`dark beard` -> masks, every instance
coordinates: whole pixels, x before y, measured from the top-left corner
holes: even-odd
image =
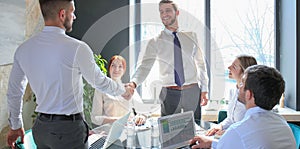
[[[72,24],[70,22],[70,18],[66,17],[66,19],[64,21],[63,26],[65,27],[66,31],[67,32],[71,32],[72,30]]]
[[[172,27],[176,20],[176,16],[174,19],[173,18],[169,24],[165,24],[164,23],[165,27],[169,27],[167,26]]]
[[[173,20],[172,18],[170,25],[169,23],[168,26],[172,26],[175,22],[176,20],[176,16]]]

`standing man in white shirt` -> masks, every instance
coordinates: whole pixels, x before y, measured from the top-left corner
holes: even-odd
[[[160,17],[165,28],[157,37],[150,40],[148,44],[144,55],[130,83],[130,86],[135,87],[143,82],[149,73],[155,61],[157,60],[159,65],[159,76],[163,87],[160,94],[161,108],[161,116],[169,115],[183,111],[194,111],[195,122],[199,122],[201,119],[201,106],[205,106],[208,101],[207,95],[208,91],[208,79],[205,61],[198,43],[196,33],[192,32],[184,32],[179,30],[178,21],[179,10],[176,4],[170,0],[161,0],[159,4],[159,9]]]
[[[292,131],[284,118],[276,113],[272,112],[273,107],[278,103],[285,88],[285,82],[279,72],[275,69],[271,67],[260,65],[255,65],[247,68],[243,76],[242,81],[239,85],[239,93],[238,100],[245,104],[247,110],[243,119],[239,122],[232,124],[221,138],[219,141],[208,138],[204,136],[196,136],[191,142],[191,144],[197,144],[192,146],[193,149],[198,148],[230,149],[255,149],[259,148],[270,149],[296,149],[296,143]]]
[[[36,96],[36,100],[37,106],[35,111],[39,113],[32,130],[34,140],[38,148],[53,148],[57,149],[72,148],[78,148],[83,149],[88,147],[87,141],[88,133],[88,128],[82,116],[83,108],[83,86],[82,77],[84,77],[92,86],[101,91],[115,96],[120,95],[128,99],[133,95],[133,89],[129,87],[125,87],[113,81],[104,75],[94,61],[93,53],[88,45],[65,34],[71,31],[73,22],[76,18],[74,13],[75,9],[74,0],[39,0],[40,6],[43,16],[45,22],[45,26],[42,31],[19,46],[15,53],[13,67],[10,76],[7,97],[10,129],[7,136],[7,141],[8,145],[14,148],[14,143],[19,135],[24,142],[24,132],[22,116],[22,99],[27,82],[29,82],[32,89]]]

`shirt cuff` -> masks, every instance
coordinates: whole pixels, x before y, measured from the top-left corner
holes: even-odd
[[[22,119],[12,120],[10,117],[8,120],[10,128],[13,130],[15,130],[23,127],[23,124]]]
[[[133,83],[137,86],[136,87],[140,84],[137,79],[133,78],[130,82],[135,82]]]

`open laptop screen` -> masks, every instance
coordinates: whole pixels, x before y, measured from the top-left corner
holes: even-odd
[[[189,145],[189,140],[193,138],[195,134],[194,118],[192,110],[187,112],[181,113],[165,116],[158,119],[159,128],[161,145],[162,145],[162,148],[168,148],[172,149],[182,147]]]
[[[128,119],[130,115],[130,112],[128,112],[128,113],[119,119],[112,123],[111,127],[107,136],[103,137],[103,135],[101,134],[93,134],[90,136],[89,137],[88,143],[89,145],[89,149],[99,148],[108,148],[118,140],[122,133],[125,125],[126,125]],[[118,147],[121,148],[121,146]]]

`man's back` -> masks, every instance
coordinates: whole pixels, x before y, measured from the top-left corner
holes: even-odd
[[[30,84],[32,89],[36,95],[38,104],[37,111],[40,112],[54,113],[58,114],[61,113],[63,114],[68,113],[70,114],[82,111],[61,111],[64,106],[70,106],[75,108],[68,108],[71,110],[77,109],[74,100],[77,99],[80,105],[81,103],[80,95],[78,82],[73,82],[76,80],[80,80],[79,77],[81,77],[79,68],[74,63],[77,50],[79,46],[84,44],[79,41],[66,35],[65,34],[63,29],[56,27],[45,27],[42,32],[38,34],[20,46],[16,53],[16,59],[20,67],[25,74]],[[41,101],[38,99],[44,99]],[[53,108],[52,110],[47,108]]]
[[[228,130],[220,140],[218,143],[218,148],[226,149],[227,148],[241,148],[250,149],[257,148],[274,149],[278,148],[279,149],[296,149],[295,141],[291,130],[285,120],[279,115],[270,111],[264,110],[258,107],[248,109],[245,116],[243,120],[230,126]]]

